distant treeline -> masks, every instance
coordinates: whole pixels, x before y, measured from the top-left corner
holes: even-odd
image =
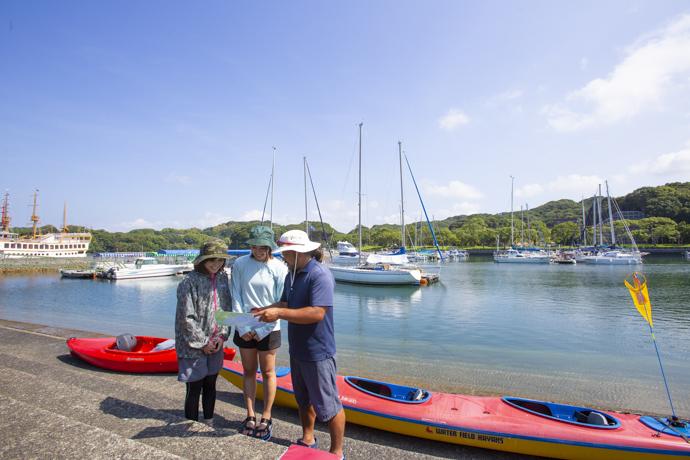
[[[690,244],[690,181],[655,187],[643,187],[615,200],[621,210],[641,212],[645,218],[625,221],[638,245],[653,244]],[[176,248],[198,248],[203,242],[212,237],[224,239],[231,248],[242,248],[249,237],[249,231],[258,221],[244,222],[229,222],[205,229],[139,229],[126,232],[110,232],[103,230],[90,230],[94,237],[89,252],[138,251],[153,251]],[[514,212],[513,240],[528,245],[541,245],[547,243],[571,245],[584,243],[582,228],[582,203],[564,199],[549,202],[526,213]],[[510,243],[511,235],[511,218],[509,212],[492,215],[486,214],[463,215],[432,222],[432,226],[441,245],[463,247],[494,247],[498,238],[502,247]],[[371,247],[388,248],[400,245],[400,226],[385,224],[362,228],[364,245]],[[346,240],[356,244],[358,237],[357,227],[348,233],[339,233],[327,223],[310,222],[310,238],[319,241],[326,241],[333,247],[337,241]],[[406,225],[408,247],[415,245],[428,246],[433,244],[426,221]],[[592,198],[584,199],[587,243],[592,243]],[[618,221],[614,214],[615,233],[618,243],[629,244],[623,221]],[[276,235],[291,229],[305,229],[305,223],[288,225],[273,225]],[[602,202],[602,218],[608,220],[608,206],[605,196]],[[610,241],[610,231],[607,226],[602,232],[605,242]],[[14,228],[15,233],[30,234],[30,228]],[[52,226],[43,226],[42,233],[58,231]],[[69,229],[76,232],[84,228],[73,226]]]

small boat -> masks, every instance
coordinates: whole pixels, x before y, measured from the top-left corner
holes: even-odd
[[[191,263],[173,264],[160,263],[155,257],[138,257],[134,264],[124,264],[112,267],[103,273],[103,277],[114,280],[146,278],[155,277],[179,275],[193,270],[193,266]]]
[[[91,279],[96,278],[98,272],[94,269],[87,269],[83,270],[75,269],[74,270],[68,269],[60,269],[59,271],[62,278],[81,279]]]
[[[432,392],[428,390],[349,376],[337,376],[337,382],[340,398],[345,410],[348,422],[396,433],[432,440],[509,452],[563,459],[616,460],[674,458],[690,456],[690,444],[686,441],[690,431],[686,420],[675,426],[664,418],[641,417],[634,414],[604,411],[589,408],[514,397],[485,397]],[[289,368],[278,368],[277,373],[277,385],[276,404],[296,408]],[[221,375],[238,388],[242,388],[243,376],[241,364],[225,360]],[[263,398],[263,383],[258,377],[257,396]]]
[[[337,241],[337,254],[333,254],[331,257],[331,262],[335,264],[350,265],[359,263],[359,252],[353,244],[346,241]]]
[[[494,261],[497,263],[511,263],[534,264],[546,264],[550,262],[550,256],[543,251],[534,252],[524,251],[520,251],[513,249],[509,249],[504,251],[495,251],[493,257]]]
[[[97,367],[121,372],[144,373],[175,373],[178,369],[176,352],[174,347],[156,351],[156,346],[170,339],[144,336],[136,336],[137,342],[135,347],[130,351],[119,350],[116,346],[116,338],[112,337],[106,338],[68,338],[67,344],[71,354]],[[236,349],[230,348],[224,349],[226,363],[234,359]]]

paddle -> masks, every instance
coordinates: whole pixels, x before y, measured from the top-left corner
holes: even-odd
[[[686,442],[690,443],[687,437],[682,433],[674,428],[675,426],[680,427],[686,427],[685,423],[679,419],[676,415],[671,396],[655,337],[653,328],[652,309],[648,291],[646,278],[642,273],[634,272],[631,276],[632,283],[624,279],[624,285],[628,288],[634,304],[638,311],[648,324],[650,332],[660,366],[662,376],[672,411],[672,417],[669,424],[662,419],[658,418],[657,420],[664,425],[680,435]]]

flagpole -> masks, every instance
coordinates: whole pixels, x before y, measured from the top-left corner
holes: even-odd
[[[656,353],[659,363],[662,376],[667,394],[670,404],[672,412],[672,416],[674,421],[678,419],[677,418],[672,400],[671,394],[669,388],[660,356],[653,329],[650,324],[649,327]]]

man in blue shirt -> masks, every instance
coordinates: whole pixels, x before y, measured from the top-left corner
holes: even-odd
[[[329,270],[320,263],[323,254],[319,243],[310,241],[307,234],[300,230],[291,230],[281,235],[278,243],[289,270],[286,280],[281,302],[262,308],[252,310],[261,321],[272,322],[281,319],[288,321],[288,335],[292,381],[304,435],[296,443],[316,448],[314,433],[315,420],[328,423],[331,440],[330,453],[343,457],[343,440],[346,420],[342,405],[339,399],[336,381],[335,344],[333,318],[334,279]]]

